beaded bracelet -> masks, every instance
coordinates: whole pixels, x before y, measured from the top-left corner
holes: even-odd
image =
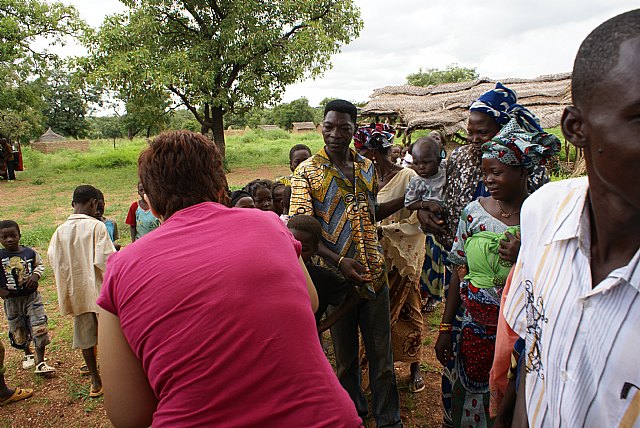
[[[439,326],[439,332],[451,332],[453,328],[452,324],[445,323],[441,323]]]

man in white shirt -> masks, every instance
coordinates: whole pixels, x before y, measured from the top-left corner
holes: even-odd
[[[565,137],[584,152],[588,177],[548,184],[528,198],[523,207],[521,216],[522,244],[514,273],[513,286],[503,309],[507,321],[518,334],[526,339],[524,355],[526,405],[528,422],[531,427],[640,427],[640,365],[638,358],[640,346],[640,185],[637,180],[640,161],[640,8],[612,18],[595,29],[583,42],[576,57],[572,78],[573,105],[565,109],[561,125]]]

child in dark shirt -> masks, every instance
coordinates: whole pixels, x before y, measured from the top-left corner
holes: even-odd
[[[44,358],[45,348],[50,342],[48,331],[48,322],[41,296],[38,290],[38,282],[45,269],[41,258],[32,248],[20,246],[20,230],[18,224],[11,220],[2,220],[0,224],[0,243],[3,247],[0,251],[0,287],[3,291],[4,307],[9,327],[9,335],[12,346],[25,352],[23,368],[28,368],[36,366],[35,372],[39,374],[51,374],[56,371],[46,363]],[[36,356],[31,352],[31,340],[35,345]]]
[[[302,245],[301,257],[305,263],[310,276],[317,290],[319,305],[315,315],[317,326],[319,334],[326,331],[341,317],[352,309],[357,304],[359,296],[354,286],[349,283],[339,274],[330,268],[318,265],[312,262],[312,258],[316,255],[322,231],[320,224],[314,217],[307,215],[296,215],[289,220],[287,225],[293,235]],[[338,307],[323,319],[322,318],[329,305]]]

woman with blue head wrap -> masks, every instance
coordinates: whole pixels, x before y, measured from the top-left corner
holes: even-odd
[[[438,226],[434,221],[428,222],[421,213],[423,226],[435,235],[436,241],[427,242],[426,258],[422,276],[422,282],[430,281],[433,289],[432,272],[445,271],[444,275],[438,275],[445,289],[451,280],[451,271],[447,259],[457,230],[461,212],[463,208],[480,197],[487,197],[491,194],[483,182],[482,159],[482,145],[490,141],[499,134],[505,138],[514,133],[537,133],[542,131],[538,118],[531,112],[517,102],[517,94],[509,88],[498,82],[495,88],[484,93],[470,105],[470,112],[467,126],[468,144],[455,150],[447,161],[446,168],[447,183],[444,190],[443,218]],[[452,382],[459,377],[452,359],[444,368],[442,385],[444,417],[443,426],[454,426],[451,418],[452,392]],[[532,167],[527,176],[527,184],[530,193],[550,180],[543,166],[538,165]],[[452,320],[444,321],[453,324],[450,334],[455,345],[460,326],[454,315]]]
[[[501,298],[507,277],[519,251],[520,210],[529,193],[527,181],[528,174],[558,152],[560,145],[558,137],[542,132],[528,132],[520,127],[515,118],[511,118],[497,135],[481,146],[481,162],[484,180],[490,195],[470,202],[461,212],[454,242],[447,260],[455,268],[457,280],[451,282],[442,325],[435,349],[438,359],[446,366],[452,365],[450,369],[452,385],[450,392],[451,411],[448,415],[453,426],[471,426],[479,428],[491,426],[491,417],[488,411],[490,400],[490,372],[493,362]],[[454,344],[454,315],[459,324]]]

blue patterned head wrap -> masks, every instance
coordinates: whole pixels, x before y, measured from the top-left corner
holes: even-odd
[[[391,125],[378,123],[378,124],[373,123],[367,126],[359,128],[354,136],[354,144],[357,149],[366,148],[372,150],[379,150],[385,148],[392,147],[395,134],[395,130]]]
[[[515,118],[519,126],[526,131],[531,132],[544,132],[539,123],[539,119],[531,112],[521,105],[517,103],[517,96],[515,92],[498,81],[495,88],[486,92],[471,104],[470,111],[478,111],[486,114],[493,118],[501,127],[506,125],[513,118]]]
[[[523,166],[530,172],[538,165],[544,165],[548,159],[560,151],[560,140],[554,135],[543,132],[527,132],[520,127],[515,118],[512,118],[493,139],[482,145],[483,154],[483,158],[496,159],[507,165],[516,166]]]

